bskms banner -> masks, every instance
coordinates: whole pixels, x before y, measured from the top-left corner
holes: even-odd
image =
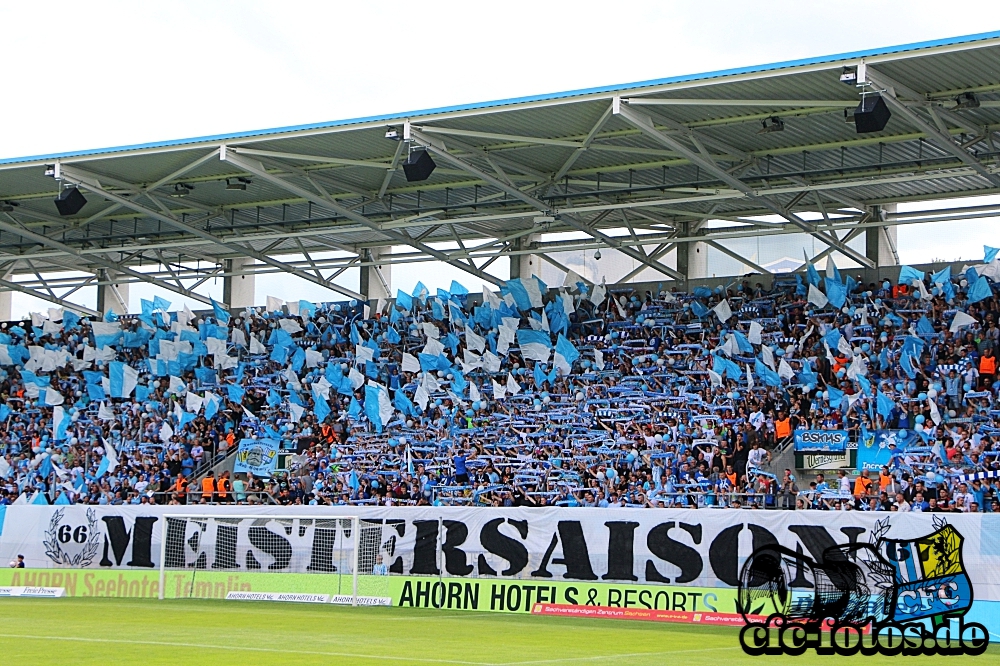
[[[805,453],[842,453],[847,450],[848,432],[844,430],[796,430],[794,434],[794,451]]]

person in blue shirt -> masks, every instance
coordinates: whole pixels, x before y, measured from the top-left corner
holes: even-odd
[[[463,485],[467,485],[470,480],[466,464],[470,457],[468,453],[465,449],[461,449],[453,458],[453,463],[456,483]]]

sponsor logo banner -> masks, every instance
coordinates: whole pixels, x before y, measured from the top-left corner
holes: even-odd
[[[0,587],[0,597],[26,597],[49,598],[60,598],[65,596],[66,592],[65,588],[59,587],[37,587],[15,586],[10,586],[6,587]]]
[[[848,435],[847,430],[796,430],[794,434],[794,451],[804,453],[843,453],[847,451]]]
[[[561,604],[536,603],[530,612],[534,615],[546,615],[570,617],[581,617],[669,622],[713,624],[717,625],[740,626],[744,623],[743,616],[733,613],[721,613],[661,610],[636,608],[619,608],[596,606],[585,606]]]
[[[393,601],[392,597],[360,596],[356,598],[356,605],[361,606],[393,606]],[[330,603],[350,605],[355,604],[355,599],[350,595],[333,595],[330,599]]]
[[[265,592],[251,592],[229,591],[226,596],[226,600],[249,601],[269,601],[286,602],[309,603],[330,603],[330,595],[324,594],[287,593]]]

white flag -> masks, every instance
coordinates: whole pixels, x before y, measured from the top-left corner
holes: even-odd
[[[481,400],[481,395],[479,389],[475,383],[470,382],[470,400],[473,402],[477,402]]]
[[[506,394],[506,389],[505,385],[499,383],[495,380],[491,380],[492,384],[494,400],[501,400],[505,398]]]
[[[284,302],[283,300],[272,296],[266,296],[266,307],[268,312],[274,312],[282,310]]]
[[[720,303],[715,306],[712,311],[716,314],[720,321],[720,322],[724,323],[732,317],[732,311],[727,299],[723,299]]]
[[[492,373],[496,373],[500,371],[501,362],[499,357],[488,350],[486,350],[482,357],[483,368],[488,372]]]
[[[818,289],[814,285],[810,284],[808,292],[808,302],[813,304],[820,308],[825,307],[828,303],[827,297]]]
[[[111,441],[106,440],[102,440],[105,451],[105,454],[109,460],[108,474],[113,473],[115,469],[119,466],[119,459],[118,454]]]
[[[103,421],[113,420],[116,418],[113,407],[104,402],[102,402],[99,407],[98,418]]]
[[[960,311],[955,313],[955,316],[948,330],[953,333],[964,327],[978,323],[978,320],[963,312]]]
[[[161,442],[166,443],[172,438],[173,434],[173,430],[168,422],[163,422],[162,426],[159,433],[159,438]]]
[[[267,352],[266,348],[255,335],[251,335],[249,339],[250,345],[249,350],[252,355],[266,354]]]
[[[762,356],[762,360],[764,364],[772,370],[775,369],[773,352],[770,347],[765,345],[761,347]]]
[[[518,394],[521,390],[520,385],[516,382],[511,374],[508,374],[508,378],[506,386],[507,390],[512,396]]]
[[[467,325],[465,328],[465,341],[468,348],[474,351],[482,353],[485,348],[485,338],[477,334]]]
[[[595,348],[594,353],[595,359],[594,364],[598,371],[603,371],[605,366],[604,357],[603,351]]]
[[[305,408],[301,406],[294,403],[289,403],[289,407],[290,417],[293,422],[299,423],[304,412]]]
[[[595,285],[588,298],[595,306],[600,306],[605,299],[607,290],[605,284]]]
[[[779,363],[777,373],[780,378],[792,380],[795,376],[795,373],[783,357]]]
[[[402,372],[420,372],[420,367],[418,359],[409,353],[403,352],[402,357]]]
[[[196,414],[200,411],[204,401],[204,399],[193,392],[188,392],[186,396],[186,401],[185,406],[187,411]]]
[[[748,364],[746,369],[748,385],[748,391],[752,391],[755,385],[752,367]]]
[[[762,335],[763,327],[757,321],[751,321],[748,334],[748,340],[751,344],[755,344],[759,345],[762,344]]]
[[[710,380],[710,385],[714,387],[722,385],[722,376],[718,373],[715,372],[709,368],[708,372]]]

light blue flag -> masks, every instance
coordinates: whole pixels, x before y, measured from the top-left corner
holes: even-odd
[[[397,306],[408,312],[412,310],[413,306],[413,300],[411,296],[400,290],[397,290],[396,301],[396,306]]]
[[[393,401],[393,406],[406,416],[417,416],[418,413],[414,405],[402,389],[396,389]]]
[[[145,299],[141,299],[141,312],[143,316],[148,317],[152,315],[154,308],[153,302]]]
[[[871,398],[871,382],[864,376],[860,374],[856,376],[855,381],[857,382],[865,396]]]
[[[218,322],[223,323],[228,323],[230,319],[230,315],[228,311],[223,308],[217,303],[212,299],[210,299],[213,308],[213,312],[215,317]]]
[[[842,282],[834,278],[824,278],[826,296],[830,304],[834,307],[838,309],[842,308],[846,302],[847,294],[847,288]]]
[[[48,479],[48,477],[52,474],[53,468],[53,464],[50,456],[45,456],[43,460],[38,469],[39,473],[44,479]]]
[[[242,403],[245,393],[245,389],[238,384],[228,384],[227,388],[229,400],[236,403]]]
[[[843,402],[845,397],[845,392],[829,385],[826,390],[828,395],[828,402],[832,407],[839,408]]]
[[[48,505],[49,503],[44,493],[38,491],[35,495],[30,504],[37,505]]]
[[[464,297],[468,295],[469,291],[464,286],[457,282],[458,281],[453,280],[449,289],[449,291],[453,296]]]
[[[821,283],[821,278],[813,263],[809,261],[808,256],[803,248],[803,253],[807,271],[807,279],[810,284],[818,288]]]
[[[924,273],[912,267],[905,265],[901,267],[898,283],[907,285],[908,286],[912,284],[913,280],[923,280],[924,276]]]
[[[518,309],[524,311],[531,310],[531,302],[528,293],[523,284],[522,280],[518,278],[506,281],[505,286],[513,298]]]
[[[887,419],[891,414],[896,405],[895,405],[894,401],[881,391],[877,391],[877,413]]]
[[[1000,249],[984,245],[984,263],[991,263],[996,257]]]
[[[781,381],[779,375],[774,371],[767,367],[763,362],[758,359],[755,359],[754,372],[756,375],[762,378],[766,385],[774,387],[781,387]]]
[[[980,276],[975,283],[971,284],[968,291],[968,303],[971,304],[990,298],[992,295],[992,291],[988,282],[985,276]]]
[[[81,318],[76,314],[66,309],[63,314],[63,325],[66,330],[73,330],[78,324]]]
[[[429,293],[428,288],[421,282],[419,280],[411,294],[412,298],[416,298],[423,302],[425,301],[426,297]]]
[[[106,455],[103,456],[96,473],[95,478],[99,478],[103,476],[107,472],[110,467],[110,460]]]
[[[909,379],[914,379],[916,376],[916,371],[913,366],[910,354],[903,352],[900,356],[899,362],[901,367]]]
[[[394,327],[391,326],[386,328],[385,337],[386,341],[390,344],[400,344],[401,338],[399,334]]]
[[[319,423],[323,423],[332,411],[324,397],[313,394],[314,409],[314,413]],[[352,397],[352,403],[355,402]]]
[[[349,403],[348,414],[349,418],[356,421],[360,418],[361,412],[361,408],[356,398],[352,396]]]
[[[949,265],[943,269],[933,274],[931,280],[933,284],[941,284],[950,283],[951,279],[951,266]]]
[[[517,341],[519,346],[530,344],[539,344],[551,350],[552,344],[549,334],[543,331],[537,331],[529,329],[518,329],[516,332]]]
[[[159,296],[154,296],[153,303],[153,309],[158,310],[162,312],[167,312],[171,306],[171,302]]]
[[[109,365],[109,384],[110,392],[113,397],[122,397],[124,386],[124,362],[113,361]]]
[[[933,326],[925,314],[918,320],[916,327],[916,332],[920,335],[934,335],[935,333]]]
[[[566,338],[560,332],[555,348],[555,352],[563,357],[569,365],[572,365],[580,356],[578,349]]]
[[[827,332],[823,337],[824,342],[829,346],[831,350],[836,350],[838,347],[842,336],[839,329],[834,328]]]
[[[349,487],[353,490],[357,490],[360,486],[359,480],[356,471],[352,469],[349,477],[348,482]]]
[[[211,420],[218,412],[220,404],[220,400],[213,394],[212,396],[208,396],[204,404],[204,416],[206,420]]]
[[[691,311],[696,317],[700,319],[705,317],[709,313],[709,309],[703,304],[699,300],[695,300],[691,302]]]
[[[72,503],[66,493],[61,491],[57,497],[53,504],[56,505],[71,505]]]
[[[314,304],[306,300],[299,300],[299,312],[301,317],[305,318],[314,316],[317,310],[317,306]]]
[[[183,428],[186,424],[191,422],[196,419],[196,414],[182,410],[181,409],[179,424],[178,423],[179,428]]]
[[[383,425],[379,408],[379,396],[380,390],[376,387],[369,384],[365,386],[365,413],[369,420],[375,427],[377,433],[381,433],[383,429]]]

